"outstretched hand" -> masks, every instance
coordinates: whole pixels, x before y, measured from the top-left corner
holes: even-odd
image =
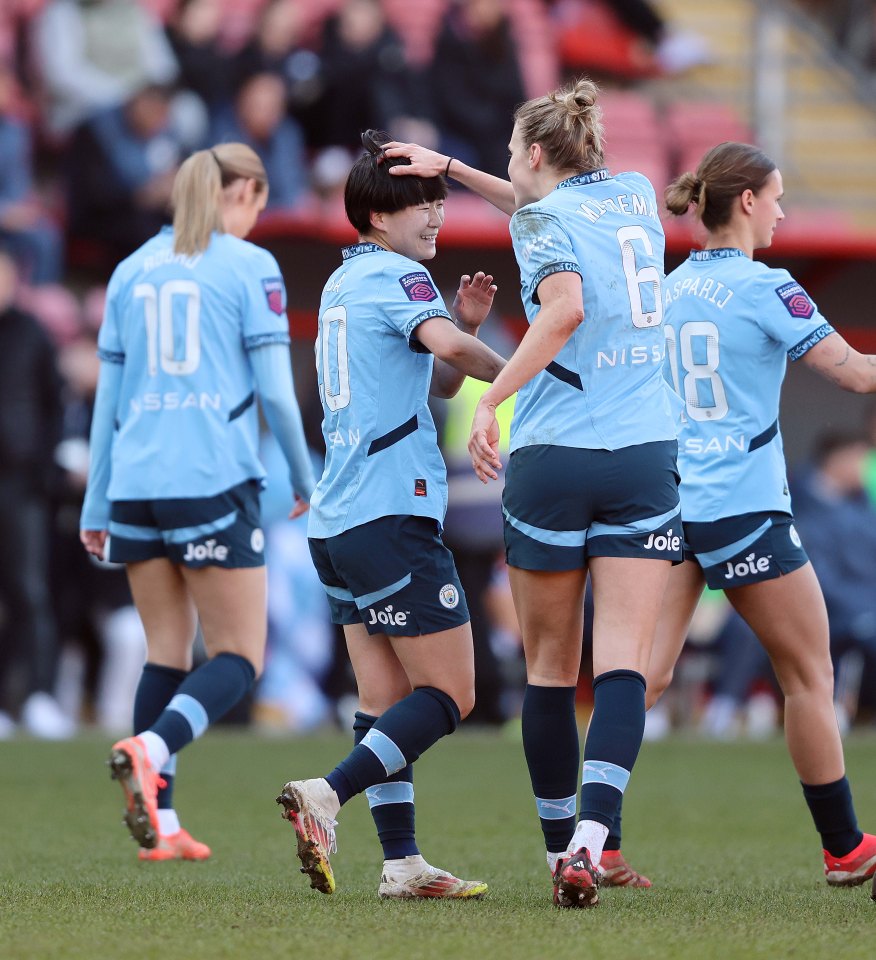
[[[453,304],[453,315],[462,325],[476,330],[485,320],[492,306],[497,287],[493,282],[493,277],[479,270],[474,276],[464,275],[460,278],[460,283]]]
[[[414,175],[422,177],[433,177],[444,174],[450,157],[413,143],[391,141],[384,145],[384,153],[389,157],[406,157],[412,162],[408,165],[398,164],[389,167],[390,175]]]

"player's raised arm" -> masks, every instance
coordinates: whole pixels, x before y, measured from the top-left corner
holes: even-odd
[[[410,165],[399,165],[391,168],[390,173],[397,176],[412,175],[431,177],[440,175],[451,177],[510,216],[516,211],[517,205],[512,184],[507,181],[470,166],[451,156],[441,154],[416,144],[391,141],[385,146],[386,154],[390,157],[404,157],[410,160]]]
[[[425,321],[416,329],[416,337],[435,357],[430,391],[432,395],[446,399],[456,395],[466,375],[491,383],[504,366],[505,360],[477,339],[479,330],[489,312],[496,289],[492,276],[478,271],[474,276],[462,275],[453,306],[453,313],[457,324],[448,323],[445,317],[435,317]]]

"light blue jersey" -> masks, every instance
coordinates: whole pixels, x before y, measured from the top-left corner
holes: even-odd
[[[289,343],[284,283],[274,257],[263,249],[231,235],[214,233],[206,250],[191,257],[173,253],[173,229],[168,226],[116,267],[109,284],[105,314],[98,341],[100,360],[124,365],[117,410],[108,495],[109,501],[209,497],[245,480],[265,476],[257,455],[258,427],[254,377],[246,351],[269,343]]]
[[[692,252],[689,258],[667,277],[664,287],[668,374],[686,402],[678,453],[682,515],[685,522],[706,522],[751,512],[791,510],[782,443],[778,422],[780,392],[788,358],[795,361],[834,330],[802,288],[784,269],[773,269],[750,259],[736,247]]]
[[[316,353],[318,380],[324,415],[322,427],[326,446],[325,469],[311,500],[308,537],[323,539],[378,518],[395,515],[421,516],[443,521],[447,498],[446,469],[438,447],[436,430],[427,404],[434,360],[412,335],[419,324],[432,317],[451,317],[427,270],[418,263],[372,243],[360,243],[344,248],[342,265],[330,276],[321,298]]]
[[[521,275],[523,305],[530,325],[536,321],[539,312],[538,285],[546,277],[557,272],[573,272],[581,275],[585,319],[548,367],[519,390],[511,432],[511,450],[538,444],[612,450],[652,441],[673,440],[677,437],[677,399],[662,377],[665,347],[661,326],[664,237],[653,188],[646,178],[634,172],[612,176],[604,168],[563,181],[544,199],[520,208],[511,219],[511,235]]]

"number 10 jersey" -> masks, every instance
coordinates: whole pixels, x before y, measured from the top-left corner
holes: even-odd
[[[326,445],[325,469],[312,497],[307,536],[318,539],[336,536],[351,528],[385,516],[421,516],[443,521],[447,500],[446,468],[437,443],[437,433],[427,404],[434,359],[415,337],[415,329],[428,318],[451,317],[429,274],[421,264],[372,243],[358,243],[342,249],[343,263],[330,277],[322,294],[316,345],[316,366],[324,415],[322,430]]]
[[[285,289],[277,262],[268,251],[229,234],[214,233],[206,250],[190,257],[173,251],[173,229],[167,226],[117,266],[109,282],[104,317],[97,343],[101,361],[124,366],[111,454],[112,464],[108,496],[111,501],[210,497],[248,480],[265,477],[258,455],[258,423],[254,379],[247,352],[274,343],[289,344]]]

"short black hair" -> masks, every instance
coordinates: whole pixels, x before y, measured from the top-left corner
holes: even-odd
[[[393,138],[383,132],[369,129],[360,136],[366,151],[353,165],[346,181],[344,199],[346,215],[353,227],[362,235],[371,229],[370,212],[392,213],[409,207],[444,199],[447,195],[447,186],[443,175],[426,178],[412,175],[392,176],[389,171],[392,166],[410,164],[410,159],[403,157],[386,157],[383,146]]]

